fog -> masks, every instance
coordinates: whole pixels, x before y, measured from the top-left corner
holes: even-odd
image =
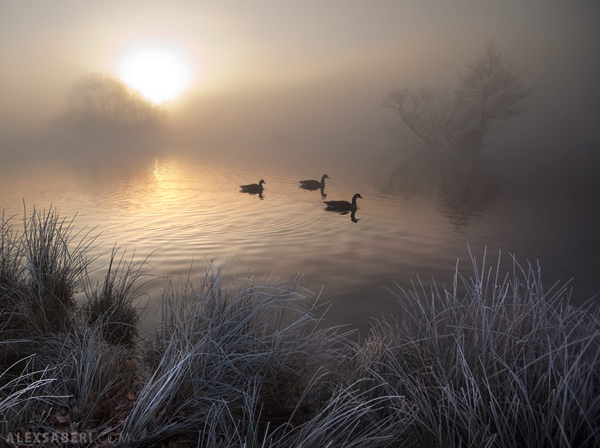
[[[0,358],[1,438],[24,440],[79,434],[79,442],[183,446],[195,436],[198,446],[219,439],[221,447],[241,439],[277,446],[322,439],[339,446],[338,438],[365,447],[372,433],[375,445],[432,440],[501,445],[553,437],[552,446],[599,439],[598,410],[599,366],[600,248],[600,0],[0,0]],[[182,64],[170,80],[181,92],[164,103],[152,103],[138,86]],[[133,59],[151,49],[153,63],[131,78],[123,75],[123,63]],[[417,373],[417,383],[401,376],[407,366]]]
[[[459,75],[484,51],[487,42],[494,42],[532,89],[525,112],[485,139],[489,153],[497,152],[508,166],[541,166],[547,172],[555,162],[583,171],[591,186],[597,185],[600,75],[598,18],[600,9],[595,2],[521,1],[494,2],[382,1],[368,3],[353,1],[279,3],[274,1],[232,2],[126,2],[112,1],[89,5],[76,1],[61,0],[56,2],[8,1],[0,6],[0,52],[4,61],[0,84],[0,137],[3,162],[17,157],[86,151],[101,151],[102,145],[82,145],[71,129],[55,127],[52,120],[66,108],[66,95],[77,80],[89,73],[115,74],[117,59],[136,41],[166,41],[180,48],[193,75],[193,83],[167,105],[168,119],[164,148],[183,147],[203,152],[236,155],[236,151],[298,163],[318,159],[364,166],[365,161],[381,167],[410,149],[385,129],[398,121],[392,110],[382,108],[382,100],[391,90],[406,87],[455,87]]]

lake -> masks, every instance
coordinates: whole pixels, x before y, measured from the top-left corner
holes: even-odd
[[[227,264],[236,276],[300,281],[322,303],[332,304],[325,317],[327,325],[348,325],[364,335],[373,317],[392,314],[398,309],[393,293],[419,279],[429,289],[433,277],[439,285],[451,285],[457,260],[464,276],[472,275],[469,249],[480,263],[487,249],[486,266],[495,266],[501,250],[503,267],[511,268],[511,253],[523,264],[540,262],[546,286],[571,280],[574,303],[582,303],[599,293],[598,194],[593,191],[545,189],[553,182],[531,185],[521,178],[505,176],[509,166],[484,157],[474,165],[409,158],[401,160],[381,159],[367,167],[367,155],[343,167],[324,157],[315,164],[283,160],[274,153],[261,157],[218,157],[218,151],[174,150],[124,156],[120,153],[7,160],[0,167],[0,206],[20,226],[24,203],[27,210],[55,208],[65,219],[75,218],[76,229],[91,229],[99,236],[92,254],[100,257],[95,265],[102,266],[115,243],[140,261],[149,256],[149,273],[157,277],[146,286],[149,301],[144,326],[149,329],[155,318],[165,277],[198,277],[210,261]],[[354,215],[326,211],[323,200],[349,200],[357,192],[363,196]],[[299,179],[320,179],[326,172],[329,176],[324,192],[299,189]],[[240,184],[257,183],[261,178],[265,180],[263,197],[240,192]]]

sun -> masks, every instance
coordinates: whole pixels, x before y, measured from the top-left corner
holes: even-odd
[[[148,48],[138,48],[126,54],[117,65],[117,75],[127,84],[155,103],[160,103],[176,98],[190,83],[190,71],[179,54],[174,49],[155,47]]]

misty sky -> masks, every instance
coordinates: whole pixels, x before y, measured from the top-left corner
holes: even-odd
[[[174,119],[182,126],[204,124],[206,133],[228,132],[231,122],[246,121],[238,130],[249,135],[266,123],[285,128],[281,133],[296,131],[331,118],[331,132],[340,132],[358,122],[368,122],[374,127],[381,119],[381,99],[392,89],[409,85],[452,85],[466,65],[482,53],[486,42],[493,41],[516,66],[525,68],[526,77],[536,88],[532,103],[544,110],[551,106],[570,116],[578,114],[597,122],[600,75],[600,6],[595,0],[411,1],[406,0],[264,1],[153,1],[5,0],[0,3],[0,54],[3,62],[0,77],[0,132],[7,133],[43,127],[63,108],[67,91],[80,76],[92,72],[115,73],[117,61],[133,46],[142,42],[166,43],[175,48],[192,73],[193,82],[170,106]]]

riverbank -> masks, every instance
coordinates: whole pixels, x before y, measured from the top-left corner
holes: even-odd
[[[351,341],[343,328],[322,328],[319,323],[324,311],[299,284],[244,278],[228,281],[223,268],[210,264],[199,279],[172,279],[162,293],[162,316],[151,335],[139,338],[140,288],[145,280],[143,263],[130,262],[115,248],[101,284],[91,284],[87,270],[92,260],[88,256],[95,239],[91,233],[75,232],[72,221],[62,220],[56,211],[33,211],[18,231],[12,219],[2,217],[0,242],[0,438],[14,446],[178,446],[340,446],[516,446],[594,446],[600,444],[600,315],[596,307],[569,307],[570,292],[566,285],[543,286],[537,267],[513,262],[513,270],[507,273],[474,258],[470,274],[456,273],[452,287],[425,289],[417,279],[412,290],[396,290],[398,311],[395,317],[374,319],[369,336],[359,343]],[[85,296],[83,303],[75,302],[77,292]]]

